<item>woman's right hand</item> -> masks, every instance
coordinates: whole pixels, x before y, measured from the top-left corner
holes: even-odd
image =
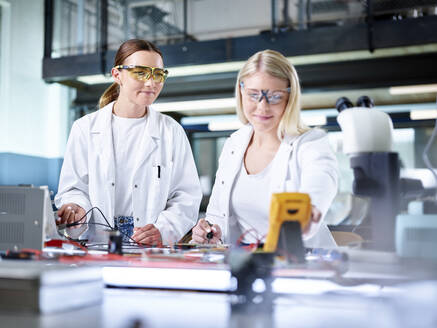
[[[83,208],[78,205],[74,203],[70,203],[60,206],[62,207],[58,210],[57,214],[59,218],[56,223],[60,224],[82,223],[86,221],[86,212]],[[72,226],[72,228],[76,228],[80,227],[80,224],[76,225],[78,226]]]
[[[212,244],[216,244],[221,243],[222,233],[220,227],[216,224],[211,226],[208,221],[204,219],[200,219],[196,225],[192,230],[192,239],[194,243],[201,244],[208,243]],[[212,238],[208,239],[208,234],[212,232]]]

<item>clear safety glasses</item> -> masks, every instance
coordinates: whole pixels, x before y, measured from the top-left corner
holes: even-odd
[[[128,71],[130,75],[135,79],[139,81],[146,81],[152,78],[155,82],[163,83],[166,79],[168,75],[168,70],[161,68],[133,65],[118,65],[113,68],[120,69],[124,69]]]
[[[248,97],[249,100],[253,102],[261,102],[264,97],[267,103],[273,105],[281,103],[283,100],[288,98],[288,94],[292,91],[290,87],[285,89],[277,90],[261,90],[245,88],[244,84],[241,80],[240,87],[243,94]]]

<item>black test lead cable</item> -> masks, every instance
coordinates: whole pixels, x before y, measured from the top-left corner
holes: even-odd
[[[92,210],[97,209],[100,213],[109,228],[114,231],[116,227],[112,227],[107,219],[100,209],[97,207],[93,207],[85,213],[79,220],[73,223],[66,223],[57,225],[58,229],[62,230],[63,229],[66,227],[70,227],[73,225],[74,225],[86,217]]]
[[[61,224],[57,226],[59,230],[63,230],[63,229],[75,226],[86,225],[99,225],[107,227],[111,229],[111,231],[118,231],[123,235],[127,237],[131,240],[136,244],[144,248],[144,245],[136,241],[127,234],[122,232],[114,227],[112,227],[107,219],[100,209],[97,207],[93,207],[85,213],[77,222],[65,224]],[[107,224],[92,222],[78,222],[84,219],[93,209],[97,209],[99,211],[106,223]]]

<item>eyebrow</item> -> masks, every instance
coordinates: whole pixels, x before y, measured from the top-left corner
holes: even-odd
[[[120,66],[132,68],[151,68],[165,70],[167,69],[160,67],[148,66],[142,65],[131,64],[127,65],[118,65],[114,67]]]
[[[270,92],[282,92],[289,91],[290,87],[282,89],[272,89],[274,90],[266,89],[260,89],[250,88],[246,88],[246,90],[255,91],[263,91],[268,90]]]

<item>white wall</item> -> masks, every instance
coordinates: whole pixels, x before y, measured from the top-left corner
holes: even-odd
[[[7,120],[8,122],[7,111],[8,105],[7,101],[9,98],[9,85],[8,81],[9,75],[9,56],[6,55],[7,49],[9,48],[10,40],[9,25],[10,27],[10,3],[4,0],[0,0],[0,13],[1,17],[0,26],[0,152],[5,150],[7,143]]]
[[[42,64],[44,44],[44,0],[0,0],[0,4],[7,5],[10,19],[5,21],[2,17],[1,40],[1,53],[3,62],[7,62],[7,66],[0,66],[2,94],[0,101],[0,153],[5,152],[49,158],[62,157],[64,152],[67,135],[68,108],[69,104],[68,88],[57,84],[46,84],[42,79]],[[1,13],[5,14],[3,5]]]

